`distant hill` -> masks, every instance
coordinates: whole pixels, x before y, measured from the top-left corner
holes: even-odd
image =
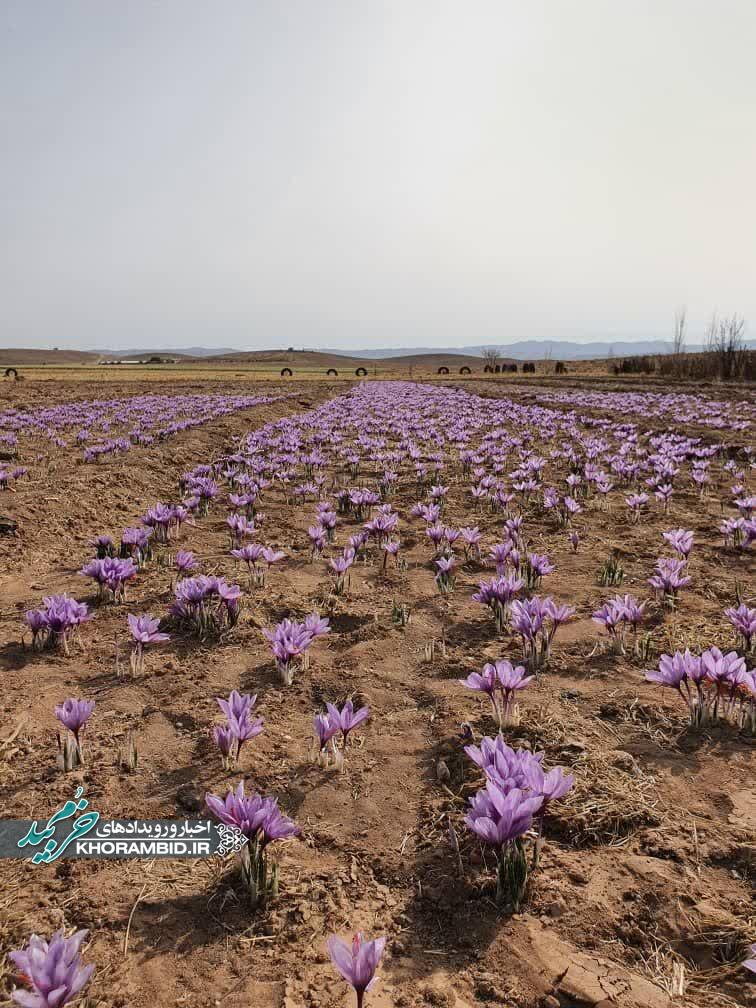
[[[667,354],[672,351],[672,342],[661,340],[627,341],[597,341],[586,343],[556,340],[527,340],[497,344],[492,343],[459,347],[406,347],[362,348],[351,350],[324,348],[294,348],[293,355],[302,363],[323,364],[337,367],[339,360],[345,358],[350,361],[385,360],[413,357],[445,357],[454,356],[480,358],[485,349],[497,347],[502,360],[541,360],[547,356],[555,360],[580,360],[622,356]],[[85,354],[93,359],[145,359],[154,355],[177,359],[192,358],[209,358],[233,361],[280,361],[288,352],[286,348],[262,349],[187,347],[173,349],[157,347],[147,349],[106,350],[98,352],[78,351],[58,351],[54,358],[62,362],[64,358],[58,354]],[[35,351],[16,351],[16,353],[50,355],[51,351]],[[703,350],[701,345],[688,346],[690,352]]]
[[[367,349],[356,350],[350,355],[372,359],[395,358],[420,355],[442,355],[457,354],[480,357],[485,349],[496,347],[503,359],[528,360],[541,360],[547,356],[555,360],[572,360],[605,358],[611,355],[616,357],[651,354],[666,354],[672,351],[672,343],[664,340],[600,342],[581,343],[555,340],[530,340],[511,343],[490,344],[451,348],[426,347]]]
[[[480,357],[485,349],[496,347],[503,361],[508,359],[541,361],[547,356],[555,360],[585,360],[642,355],[662,355],[671,353],[673,349],[672,342],[661,340],[627,341],[597,341],[586,343],[555,340],[529,340],[511,343],[491,344],[449,348],[427,347],[368,349],[355,350],[351,356],[373,359],[394,358],[421,355],[442,355],[459,354]],[[685,347],[688,352],[702,352],[705,348],[700,344],[692,344]],[[745,345],[752,349],[756,348],[756,341],[747,341]],[[329,352],[342,353],[337,350]]]
[[[0,366],[69,365],[94,365],[108,361],[146,361],[155,356],[182,364],[202,361],[213,365],[255,363],[289,367],[352,369],[380,362],[385,366],[417,367],[435,370],[439,367],[481,366],[483,350],[496,346],[501,363],[526,360],[538,362],[547,359],[569,361],[601,360],[610,357],[618,358],[672,353],[672,343],[661,340],[627,341],[597,341],[586,343],[552,340],[530,340],[508,343],[445,348],[421,347],[358,349],[351,352],[332,349],[286,349],[244,350],[191,347],[178,350],[154,348],[146,350],[106,351],[86,351],[48,348],[0,349]],[[699,344],[691,344],[685,347],[688,352],[700,352],[705,348]],[[752,340],[744,344],[751,349],[756,349],[756,341]]]
[[[63,350],[53,349],[22,348],[18,349],[0,349],[0,366],[5,367],[26,365],[31,366],[47,364],[75,364],[80,365],[95,364],[105,356],[93,351]]]
[[[307,367],[344,368],[351,365],[356,366],[363,362],[362,358],[336,354],[330,351],[304,350],[293,350],[279,349],[271,350],[230,351],[221,354],[203,355],[202,359],[208,363],[217,364],[226,362],[231,363],[248,363],[273,364],[277,366],[287,365],[293,368],[298,365]]]
[[[134,349],[111,351],[103,351],[102,356],[111,359],[143,359],[154,355],[174,358],[193,357],[205,357],[239,353],[240,351],[230,348],[187,347],[174,349],[165,348],[161,349]]]

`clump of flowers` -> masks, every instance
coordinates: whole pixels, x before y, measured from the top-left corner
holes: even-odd
[[[599,609],[593,613],[592,619],[607,630],[611,641],[613,650],[620,654],[625,655],[626,634],[629,627],[632,631],[632,650],[636,654],[638,639],[638,628],[643,619],[646,603],[640,603],[632,596],[627,594],[623,596],[618,595],[610,599]]]
[[[753,732],[756,728],[756,674],[746,668],[745,660],[734,651],[724,654],[714,646],[697,657],[688,650],[670,655],[662,655],[657,669],[646,671],[646,679],[676,690],[688,706],[691,726],[698,728],[715,721],[720,717],[731,719],[740,727]]]
[[[525,583],[523,579],[515,574],[511,574],[493,578],[490,582],[480,581],[478,592],[473,594],[473,600],[490,607],[495,619],[497,630],[502,633],[508,624],[511,606],[513,600],[518,592],[522,590]]]
[[[320,524],[307,527],[307,533],[311,546],[311,558],[314,559],[322,553],[326,546],[327,538],[327,533],[325,528]]]
[[[159,619],[155,619],[148,615],[137,616],[133,614],[129,614],[127,619],[130,633],[135,643],[130,658],[131,671],[133,675],[140,675],[144,670],[144,650],[147,645],[163,642],[170,639],[168,634],[159,630],[160,623]]]
[[[747,548],[752,541],[756,540],[756,521],[751,520],[747,521],[742,518],[731,518],[725,520],[720,526],[720,531],[723,535],[726,544],[731,545],[736,548]]]
[[[161,503],[157,503],[147,511],[141,520],[143,525],[152,530],[154,541],[158,543],[165,544],[169,542],[171,526],[176,522],[176,516],[172,506]]]
[[[530,670],[536,671],[548,661],[553,640],[560,626],[569,620],[575,611],[573,607],[559,605],[550,597],[535,596],[528,600],[514,600],[511,605],[511,628],[521,637],[524,662]]]
[[[631,520],[633,524],[637,524],[640,520],[642,512],[648,503],[649,498],[646,493],[640,493],[631,495],[626,498],[626,502],[631,511]]]
[[[255,524],[244,516],[232,512],[226,519],[226,524],[229,531],[230,542],[232,549],[241,545],[245,536],[251,536],[255,534],[256,530]]]
[[[146,562],[152,558],[152,550],[151,545],[153,533],[153,528],[128,528],[123,530],[121,536],[120,555],[122,559],[132,558],[136,564],[138,569],[142,569]]]
[[[691,551],[693,543],[693,532],[682,529],[676,529],[661,533],[664,539],[683,560],[687,560]]]
[[[196,570],[197,565],[194,553],[190,551],[180,550],[175,554],[174,561],[179,577],[184,577]]]
[[[673,486],[669,483],[662,483],[655,488],[654,496],[663,502],[663,510],[665,515],[669,513],[670,502],[673,495]]]
[[[31,935],[26,948],[10,952],[9,957],[15,966],[18,974],[28,986],[28,990],[16,988],[11,995],[14,1002],[24,1008],[63,1008],[77,998],[88,983],[94,971],[94,965],[83,965],[81,957],[81,947],[88,934],[86,930],[80,930],[67,939],[62,928],[53,934],[49,942],[35,934]]]
[[[462,540],[464,554],[466,559],[474,559],[479,560],[481,555],[480,545],[482,536],[478,526],[472,527],[463,527],[459,529],[459,533]]]
[[[661,595],[665,604],[671,608],[675,607],[679,590],[691,583],[691,577],[686,573],[687,567],[685,559],[658,558],[654,574],[648,579],[648,583]]]
[[[442,557],[434,561],[437,568],[437,572],[435,579],[438,589],[441,594],[449,594],[453,591],[456,581],[456,572],[457,562],[454,556]]]
[[[464,680],[459,682],[471,689],[484,693],[489,697],[499,728],[519,725],[519,708],[515,701],[517,692],[530,684],[534,677],[528,676],[523,666],[514,666],[508,661],[503,660],[483,665],[482,673],[472,673]]]
[[[568,495],[561,498],[554,488],[548,488],[544,491],[543,506],[546,511],[550,510],[556,513],[559,528],[569,528],[572,518],[583,511],[581,506],[575,498]]]
[[[339,771],[343,769],[348,737],[351,731],[363,724],[370,716],[370,710],[366,705],[355,712],[352,700],[347,700],[341,711],[333,704],[327,703],[327,714],[317,714],[313,720],[314,736],[311,757],[325,768],[332,766]],[[340,733],[342,743],[340,748],[337,743],[336,738]]]
[[[273,547],[265,547],[262,552],[262,557],[265,562],[267,571],[270,571],[273,566],[279,563],[286,558],[286,554],[282,550],[277,550]],[[264,577],[262,582],[264,585]]]
[[[526,587],[531,590],[539,587],[544,576],[553,572],[556,569],[547,556],[534,553],[529,553],[523,566],[523,570],[526,582]]]
[[[384,541],[382,546],[383,556],[382,566],[384,570],[387,566],[389,557],[393,557],[395,565],[400,566],[399,553],[401,548],[401,544],[400,540],[391,538]]]
[[[221,822],[238,828],[248,840],[240,852],[242,877],[253,907],[263,907],[278,895],[278,865],[269,858],[268,847],[273,841],[289,839],[300,834],[300,828],[282,813],[274,797],[264,798],[258,794],[246,795],[243,781],[240,781],[235,791],[230,788],[225,799],[208,793],[204,796],[207,807]]]
[[[32,633],[32,647],[38,650],[48,647],[61,646],[65,654],[69,654],[69,641],[80,625],[80,624],[92,618],[87,606],[64,594],[44,597],[42,609],[26,611],[24,620]]]
[[[544,821],[550,803],[563,797],[573,787],[574,779],[559,766],[545,773],[542,765],[544,754],[510,748],[499,734],[496,739],[484,738],[479,746],[467,746],[464,751],[485,774],[486,785],[472,797],[465,823],[482,841],[494,849],[498,861],[497,882],[497,901],[501,907],[510,907],[517,913],[525,896],[528,878],[528,862],[525,839],[538,819],[538,830],[532,841],[533,849],[532,866],[536,867],[543,840]]]
[[[342,556],[328,560],[328,566],[330,571],[334,576],[334,583],[332,589],[333,594],[340,596],[344,594],[347,584],[348,573],[354,562],[355,556],[355,551],[351,546],[343,551]]]
[[[200,575],[195,577],[182,579],[175,585],[174,592],[176,601],[171,605],[171,613],[178,621],[203,637],[220,634],[234,627],[239,619],[241,590],[238,585],[228,584],[225,578],[205,575]]]
[[[328,620],[321,617],[315,610],[300,623],[286,618],[271,630],[262,630],[268,640],[284,686],[293,684],[295,671],[294,660],[301,657],[303,669],[307,667],[307,650],[317,638],[328,633],[330,629]]]
[[[750,608],[742,602],[739,606],[726,609],[725,614],[739,635],[742,639],[744,652],[749,653],[753,650],[754,642],[756,638],[756,609]]]
[[[375,984],[375,974],[386,944],[386,937],[367,940],[359,932],[354,936],[351,946],[335,935],[331,935],[326,944],[333,964],[341,975],[355,990],[358,1008],[362,1008],[365,993]]]
[[[59,759],[62,769],[66,772],[83,763],[83,756],[81,744],[81,733],[95,709],[95,703],[91,701],[70,698],[55,707],[55,715],[58,720],[70,733],[63,740],[58,736]]]
[[[101,559],[95,558],[90,561],[81,569],[81,573],[95,581],[98,587],[98,599],[103,600],[111,599],[117,603],[123,601],[126,596],[126,582],[137,574],[137,567],[131,558],[125,559],[107,556]]]
[[[112,557],[116,555],[115,547],[110,536],[106,535],[101,535],[96,537],[92,544],[96,550],[96,555],[98,559],[102,559],[106,557]]]
[[[265,547],[260,544],[254,543],[250,543],[230,551],[232,556],[246,565],[248,571],[250,588],[255,587],[263,587],[265,580],[265,575],[264,571],[259,562],[264,559]]]
[[[225,769],[229,769],[238,762],[243,743],[261,734],[264,729],[263,719],[252,717],[252,712],[257,700],[257,695],[241,694],[234,689],[227,700],[218,696],[217,701],[226,718],[226,724],[216,726],[213,730],[213,738],[222,755]]]

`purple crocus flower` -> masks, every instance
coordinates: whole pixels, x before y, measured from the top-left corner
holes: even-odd
[[[679,691],[681,684],[690,678],[696,664],[700,670],[700,659],[693,655],[687,650],[683,653],[678,651],[672,656],[664,654],[660,657],[658,670],[648,670],[645,675],[647,680],[677,689]]]
[[[495,669],[497,678],[500,685],[505,694],[512,694],[516,691],[522,689],[534,680],[534,676],[527,676],[524,666],[513,666],[508,660],[503,660],[495,662]]]
[[[107,589],[116,601],[125,596],[125,583],[137,573],[137,568],[132,559],[106,556],[102,558],[95,558],[90,561],[81,569],[81,573],[95,580],[101,598]]]
[[[478,527],[464,527],[460,528],[459,532],[464,544],[465,556],[480,557],[480,544],[482,535]]]
[[[701,664],[703,672],[707,679],[716,685],[737,683],[740,677],[746,670],[745,660],[734,651],[724,654],[715,646],[701,653]]]
[[[385,567],[389,556],[396,558],[398,556],[401,546],[400,540],[396,539],[386,539],[383,544],[382,547],[384,554],[383,566]]]
[[[426,535],[431,541],[435,548],[438,549],[445,536],[445,529],[443,525],[437,523],[428,527],[426,530]]]
[[[305,617],[303,623],[304,629],[312,635],[313,639],[324,636],[330,632],[330,625],[328,619],[320,616],[317,611],[313,611]]]
[[[640,518],[641,510],[648,502],[649,498],[646,493],[641,493],[639,494],[632,494],[626,498],[626,502],[632,511],[632,519],[636,524]]]
[[[325,528],[320,524],[313,526],[309,526],[307,530],[308,537],[312,545],[313,555],[317,555],[325,548],[327,540],[327,533]]]
[[[369,719],[370,715],[370,711],[369,707],[365,706],[356,711],[351,700],[346,700],[341,711],[334,705],[330,703],[326,704],[332,722],[337,725],[343,736],[344,744],[345,749],[349,733]]]
[[[545,773],[540,762],[533,760],[526,765],[526,779],[531,792],[535,795],[539,795],[543,798],[544,810],[548,802],[560,799],[570,791],[574,783],[574,776],[566,773],[562,767],[555,767]]]
[[[454,588],[456,579],[455,572],[457,565],[457,559],[453,556],[448,557],[441,557],[435,561],[435,565],[438,569],[435,579],[440,592],[443,594],[448,594],[452,592]]]
[[[354,552],[351,548],[344,551],[341,557],[328,560],[328,564],[331,569],[338,577],[338,579],[343,579],[344,575],[354,563]]]
[[[262,821],[259,842],[262,849],[275,840],[291,838],[300,834],[300,828],[290,819],[282,813],[274,799],[267,799],[271,804]]]
[[[129,613],[128,618],[129,630],[135,642],[135,646],[130,658],[132,672],[135,676],[141,674],[144,670],[144,650],[147,644],[159,643],[170,639],[168,634],[159,632],[160,619],[154,619],[145,614],[138,617]]]
[[[293,669],[291,665],[293,658],[303,655],[303,663],[307,660],[306,651],[317,637],[329,631],[327,620],[321,620],[319,613],[313,612],[302,624],[285,619],[272,630],[263,629],[263,633],[269,642],[284,684],[289,685],[293,682]]]
[[[534,553],[529,553],[524,568],[527,587],[532,589],[539,586],[543,577],[553,572],[556,569],[547,556]]]
[[[245,563],[250,568],[255,566],[260,560],[264,558],[265,548],[261,544],[249,543],[237,549],[231,549],[231,556]]]
[[[237,740],[233,730],[229,724],[224,725],[218,725],[213,728],[213,740],[223,756],[227,760],[230,758]]]
[[[691,577],[685,573],[686,569],[686,561],[681,559],[672,559],[660,558],[657,562],[655,574],[647,581],[673,605],[679,589],[691,583]]]
[[[239,828],[249,842],[240,851],[242,874],[254,905],[264,905],[269,896],[275,897],[278,886],[278,870],[276,865],[270,865],[267,853],[267,846],[276,840],[292,838],[300,833],[299,827],[282,813],[273,797],[264,798],[258,794],[246,795],[242,780],[235,790],[229,789],[225,799],[208,793],[205,797],[207,807],[221,822]]]
[[[41,635],[48,630],[49,626],[47,614],[45,610],[40,609],[27,611],[24,616],[24,621],[30,629],[32,633],[32,646],[37,648],[42,646]]]
[[[230,694],[227,700],[220,697],[216,698],[219,706],[229,720],[233,719],[240,720],[246,719],[255,705],[257,700],[257,695],[241,694],[234,689]]]
[[[262,556],[269,568],[284,559],[287,555],[282,551],[268,547],[262,551]]]
[[[662,533],[663,537],[669,544],[682,558],[687,559],[690,553],[693,543],[693,532],[682,529],[676,529]]]
[[[179,550],[175,556],[175,565],[178,571],[184,574],[190,573],[196,569],[196,561],[194,553],[190,551]]]
[[[456,558],[452,557],[443,557],[435,561],[435,564],[441,574],[448,574],[453,571],[457,564]]]
[[[94,965],[83,966],[81,960],[81,947],[88,934],[86,930],[79,931],[67,939],[62,928],[54,933],[49,943],[35,934],[31,936],[25,949],[10,952],[9,957],[29,986],[30,990],[15,989],[10,996],[22,1008],[62,1008],[76,998],[88,983],[94,971]]]
[[[467,678],[463,680],[459,680],[460,684],[465,686],[473,690],[485,693],[491,701],[496,712],[495,692],[498,686],[498,682],[495,665],[488,663],[484,665],[481,673],[474,672],[469,674]]]
[[[262,841],[263,834],[268,828],[267,839],[272,840],[297,835],[301,830],[279,811],[275,797],[264,798],[258,794],[246,795],[243,781],[240,781],[235,791],[230,788],[225,799],[208,793],[204,796],[208,808],[223,823],[237,827],[251,841]]]
[[[314,735],[318,742],[320,753],[325,749],[329,741],[337,735],[341,729],[337,713],[335,720],[330,714],[317,714],[313,719],[313,725]]]
[[[353,940],[351,946],[335,935],[331,935],[327,941],[328,952],[334,965],[343,978],[354,988],[357,998],[357,1008],[362,1008],[364,993],[372,987],[376,979],[375,974],[386,944],[386,937],[367,940],[358,931]]]
[[[740,604],[737,608],[731,607],[725,610],[725,614],[736,630],[743,638],[745,652],[750,652],[756,632],[756,608],[752,609],[744,604]]]
[[[160,620],[145,614],[137,617],[133,613],[127,616],[130,633],[139,646],[166,641],[170,639],[168,634],[159,631]]]
[[[228,726],[237,741],[237,745],[236,758],[238,759],[244,742],[256,737],[262,733],[264,729],[264,723],[262,719],[250,719],[248,715],[241,718],[230,717],[228,720]]]
[[[68,639],[72,632],[83,622],[91,619],[87,605],[76,601],[65,594],[43,597],[43,602],[46,624],[51,640],[62,644],[64,651],[68,654]]]
[[[81,729],[85,726],[95,707],[95,702],[70,698],[55,707],[55,716],[66,728],[70,730],[78,742]]]
[[[541,807],[543,800],[540,795],[529,795],[516,787],[507,793],[494,779],[489,779],[484,789],[476,793],[470,801],[470,810],[465,820],[469,828],[487,843],[501,850],[524,835],[532,826],[533,816]]]

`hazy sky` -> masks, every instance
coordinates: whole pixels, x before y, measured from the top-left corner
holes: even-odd
[[[751,0],[298,0],[90,0],[0,0],[0,345],[119,348],[149,346],[448,346],[544,337],[579,339],[668,336],[676,306],[687,303],[695,341],[712,309],[745,314],[756,332],[756,4]]]

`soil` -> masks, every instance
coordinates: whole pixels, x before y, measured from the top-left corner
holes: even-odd
[[[177,500],[178,476],[199,463],[215,461],[248,432],[343,393],[345,385],[297,385],[296,396],[244,411],[97,465],[84,465],[80,450],[22,439],[18,458],[30,475],[0,496],[0,514],[18,522],[18,535],[0,538],[0,818],[46,818],[83,783],[91,806],[110,819],[202,816],[204,793],[221,794],[243,777],[248,788],[273,795],[302,828],[302,837],[279,847],[281,895],[265,913],[249,910],[233,861],[0,863],[0,1000],[15,983],[5,952],[60,926],[91,930],[85,959],[98,967],[86,994],[102,1006],[271,1006],[325,1008],[352,1003],[353,994],[331,968],[324,942],[329,933],[389,936],[379,982],[366,996],[367,1006],[463,1008],[484,1003],[519,1008],[756,1005],[755,987],[739,964],[756,936],[753,894],[756,818],[754,740],[728,725],[694,733],[678,695],[645,681],[643,673],[663,651],[734,643],[723,610],[734,602],[735,581],[753,606],[754,556],[722,547],[720,499],[730,486],[719,474],[703,501],[688,487],[677,492],[669,518],[656,508],[638,525],[629,524],[622,493],[613,492],[606,511],[595,502],[577,520],[581,541],[577,551],[533,501],[522,509],[532,545],[557,565],[541,591],[577,608],[576,618],[557,635],[550,666],[520,700],[520,727],[508,731],[509,742],[545,750],[547,764],[569,766],[577,786],[546,826],[546,845],[521,913],[502,916],[494,903],[491,864],[461,822],[467,797],[478,781],[462,750],[461,725],[468,721],[476,737],[496,732],[487,706],[457,681],[489,660],[520,655],[514,639],[496,636],[493,621],[470,596],[491,569],[476,561],[463,565],[451,598],[438,596],[422,523],[408,514],[418,495],[413,482],[402,484],[394,499],[408,569],[356,563],[345,597],[330,596],[325,559],[311,560],[306,532],[315,504],[292,505],[276,487],[265,494],[264,540],[289,554],[262,588],[247,593],[240,624],[222,641],[201,642],[181,632],[147,653],[145,672],[134,678],[126,661],[126,613],[167,614],[175,572],[155,561],[131,583],[124,605],[98,605],[89,581],[78,573],[97,534],[117,536],[157,501]],[[626,575],[620,591],[648,597],[647,580],[669,527],[693,529],[692,582],[672,616],[650,604],[651,659],[597,652],[598,629],[590,614],[615,592],[598,584],[598,567],[616,546]],[[96,614],[68,655],[31,651],[21,616],[49,593],[64,591],[90,603]],[[332,632],[312,648],[310,666],[286,689],[276,675],[261,628],[314,609],[330,613]],[[371,707],[371,719],[352,739],[342,775],[310,763],[311,721],[324,702],[349,697]],[[209,733],[220,717],[215,699],[233,689],[256,693],[266,731],[245,746],[237,772],[224,772]],[[202,570],[247,584],[229,551],[225,504],[220,499],[171,546],[195,551]],[[97,702],[86,736],[84,768],[67,775],[57,770],[55,705],[70,695]],[[98,397],[96,384],[29,381],[1,388],[5,401],[24,408]],[[443,520],[453,526],[479,524],[487,547],[500,539],[501,515],[475,511],[455,476]],[[118,395],[202,390],[201,384],[123,383]],[[745,435],[682,425],[676,431],[743,446]],[[117,757],[130,730],[138,740],[137,771],[120,770]],[[360,524],[340,516],[336,538],[341,547]],[[411,609],[406,628],[391,622],[394,598]],[[426,662],[425,644],[443,638],[446,652]],[[684,996],[669,1000],[681,970],[687,983]],[[247,381],[222,390],[248,393],[257,387]],[[531,396],[532,388],[507,387],[501,394]],[[450,821],[460,844],[460,862],[450,842]],[[260,394],[292,390],[263,382]],[[495,396],[490,385],[464,388]]]

